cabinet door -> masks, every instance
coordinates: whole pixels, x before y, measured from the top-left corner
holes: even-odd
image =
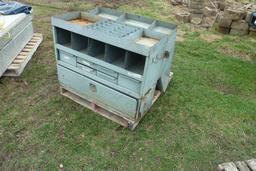
[[[89,78],[83,76],[70,70],[59,65],[58,68],[58,74],[59,80],[64,87],[70,88],[77,92],[78,93],[87,100],[95,102],[95,103],[104,107],[107,109],[114,111],[125,117],[130,119],[134,119],[136,114],[137,108],[137,100],[124,94],[117,91],[102,84],[92,80]]]

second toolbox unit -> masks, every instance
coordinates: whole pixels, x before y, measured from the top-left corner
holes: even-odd
[[[59,80],[61,87],[61,93],[69,98],[122,125],[131,129],[135,128],[141,119],[154,103],[161,93],[165,91],[172,77],[171,66],[176,37],[176,25],[144,17],[117,11],[105,8],[97,8],[89,12],[71,12],[58,16],[52,17],[52,22]]]
[[[32,16],[29,14],[20,13],[22,14],[10,15],[0,15],[0,20],[1,24],[0,31],[0,77],[1,77],[8,67],[32,37],[33,33]]]

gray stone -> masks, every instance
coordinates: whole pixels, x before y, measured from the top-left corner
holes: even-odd
[[[248,32],[249,28],[249,24],[244,20],[239,20],[241,21],[236,21],[232,22],[231,27],[232,29],[246,31]]]
[[[230,28],[222,27],[218,27],[218,31],[221,33],[225,34],[229,34],[230,30]]]
[[[230,27],[232,23],[232,19],[228,17],[224,16],[220,16],[219,19],[219,24],[218,22],[219,27],[221,27],[230,28]]]
[[[219,3],[219,9],[222,11],[224,11],[226,7],[226,3],[222,1],[222,2]]]
[[[237,20],[241,20],[245,18],[246,16],[246,11],[239,9],[232,9],[228,8],[230,9],[225,9],[224,14],[224,15],[229,17],[230,18],[235,21]]]
[[[250,22],[251,17],[252,13],[252,11],[251,11],[247,12],[247,14],[245,20],[246,22]]]
[[[205,7],[203,11],[204,16],[216,16],[218,12],[217,10],[209,7]]]
[[[249,32],[249,30],[240,30],[232,28],[230,31],[230,34],[233,35],[242,35],[240,36],[244,35],[247,35]]]

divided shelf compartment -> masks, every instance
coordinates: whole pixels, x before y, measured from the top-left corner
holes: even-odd
[[[68,47],[71,47],[71,32],[67,30],[60,28],[56,27],[55,30],[56,28],[56,42],[61,45]]]
[[[169,23],[156,20],[147,17],[135,15],[134,14],[124,13],[110,9],[102,7],[97,7],[97,8],[90,11],[90,13],[102,18],[111,20],[123,22],[123,23],[137,27],[148,30],[151,30],[158,33],[167,35],[171,35],[171,34],[175,29],[176,31],[176,25]]]
[[[71,33],[71,48],[75,50],[83,52],[84,51],[88,48],[89,40],[87,37],[74,33]]]
[[[107,19],[114,20],[116,20],[124,13],[117,11],[105,8],[95,8],[95,9],[91,11],[91,13],[100,17]]]
[[[106,45],[106,53],[105,58],[106,62],[107,62],[120,67],[123,68],[125,68],[125,61],[126,51],[123,49],[110,45]]]
[[[138,27],[145,29],[147,29],[153,24],[154,20],[146,17],[134,15],[133,14],[129,14],[125,13],[121,18],[120,20],[124,22],[126,24]]]
[[[128,71],[133,72],[137,74],[143,75],[144,70],[146,61],[146,56],[141,55],[136,53],[125,50],[121,48],[110,45],[97,40],[92,39],[82,35],[65,30],[60,28],[56,28],[57,42],[59,44],[80,52],[90,56],[101,60],[119,67],[127,70]],[[61,58],[66,62],[68,58],[67,55],[61,55],[65,57],[66,58]],[[64,52],[60,52],[62,53],[64,54]]]

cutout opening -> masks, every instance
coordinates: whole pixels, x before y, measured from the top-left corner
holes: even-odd
[[[105,50],[105,43],[92,39],[89,39],[89,45],[87,53],[89,55],[99,59],[104,60]]]
[[[72,33],[71,36],[71,48],[78,51],[85,51],[87,49],[88,45],[88,38],[82,35],[76,34],[77,33]]]
[[[107,45],[106,50],[106,54],[105,58],[106,62],[110,63],[117,66],[124,68],[125,56],[126,52],[125,50],[111,45]]]
[[[71,33],[70,31],[59,28],[56,27],[56,39],[57,43],[64,46],[71,47]]]
[[[145,68],[146,56],[141,55],[133,52],[129,52],[129,50],[126,55],[125,65],[125,69],[126,69],[130,71],[138,74],[143,75],[144,69]]]

